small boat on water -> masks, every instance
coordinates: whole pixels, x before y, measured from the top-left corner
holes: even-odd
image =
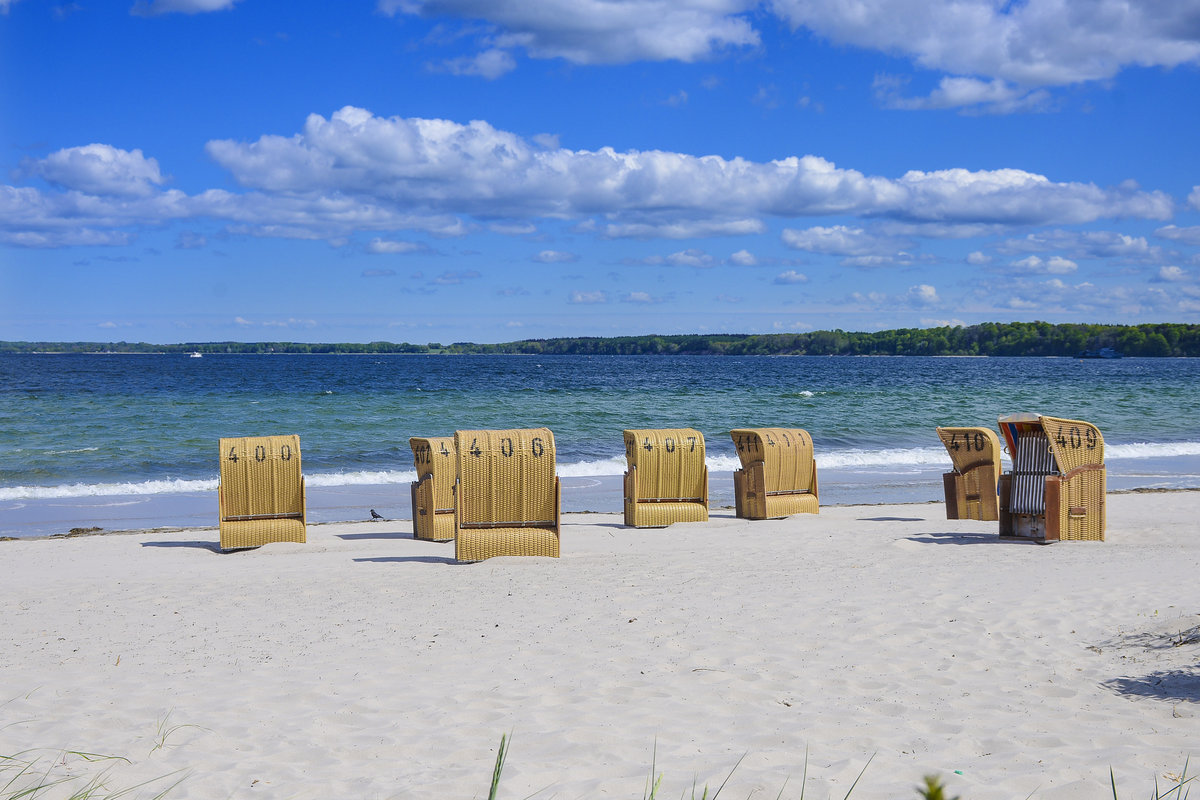
[[[1081,352],[1076,355],[1076,359],[1119,359],[1123,357],[1123,354],[1110,347],[1105,347],[1098,350],[1086,350]]]
[[[202,354],[200,352],[196,351],[197,352],[192,352],[189,357],[192,358],[202,358]]]

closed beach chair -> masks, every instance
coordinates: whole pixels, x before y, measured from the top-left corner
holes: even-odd
[[[735,505],[737,517],[749,519],[779,518],[799,513],[819,513],[817,474],[811,436],[803,429],[764,428],[760,429],[737,429],[730,432],[743,468],[734,472]]]
[[[560,486],[556,472],[554,436],[548,428],[531,429],[455,431],[454,442],[457,473],[454,534],[456,560],[478,561],[497,556],[541,556],[558,557],[560,552]]]
[[[637,527],[663,527],[679,522],[708,521],[708,475],[705,460],[704,436],[695,429],[643,429],[623,431],[628,468],[624,476],[624,520],[626,525]]]
[[[274,542],[306,542],[306,518],[305,489],[302,475],[299,437],[295,435],[279,436],[227,438],[219,439],[219,518],[220,546],[222,550],[255,547]]]
[[[990,429],[979,427],[937,427],[937,433],[952,459],[953,471],[943,474],[947,519],[966,519],[994,521],[999,519],[997,485],[1001,470],[1000,456],[1001,450],[998,436]]]
[[[411,484],[413,526],[415,539],[445,541],[454,538],[454,491],[457,463],[455,457],[454,437],[411,437],[410,444],[418,479]]]
[[[1063,540],[1104,540],[1106,475],[1103,438],[1096,426],[1086,422],[1031,414],[1019,414],[999,418],[999,425],[1012,459],[1012,470],[999,479],[999,529],[1001,538],[1012,538],[1046,543]]]

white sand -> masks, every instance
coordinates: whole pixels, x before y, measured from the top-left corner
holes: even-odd
[[[113,789],[184,770],[171,798],[485,798],[500,734],[514,734],[499,796],[506,798],[642,798],[653,757],[664,778],[661,797],[689,796],[693,779],[714,789],[745,753],[721,797],[776,798],[799,798],[806,750],[809,761],[805,798],[841,798],[873,755],[852,799],[911,798],[922,775],[936,773],[967,800],[1111,798],[1110,766],[1123,797],[1144,797],[1191,759],[1200,772],[1200,643],[1172,646],[1172,636],[1200,624],[1200,492],[1109,496],[1109,541],[1041,546],[998,543],[994,523],[946,522],[941,504],[825,508],[820,515],[751,523],[719,510],[711,522],[653,530],[624,529],[618,515],[567,515],[560,559],[497,559],[473,565],[454,564],[452,545],[413,541],[406,521],[312,526],[308,542],[219,555],[213,530],[1,543],[0,754],[23,751],[56,774],[106,775]],[[63,749],[124,757],[126,761],[87,762]]]

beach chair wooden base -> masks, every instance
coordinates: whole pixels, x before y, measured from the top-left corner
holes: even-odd
[[[651,502],[647,501],[636,502],[626,499],[624,511],[624,524],[633,527],[645,528],[666,527],[676,523],[693,522],[706,522],[709,518],[707,506],[698,501],[682,501],[678,502],[662,501]]]
[[[761,461],[748,467],[734,472],[735,513],[737,517],[754,520],[775,519],[803,513],[819,514],[819,504],[816,473],[813,469],[811,492],[767,492],[764,487],[763,466]]]
[[[440,509],[435,507],[433,479],[428,473],[422,480],[411,484],[412,512],[415,539],[433,541],[448,541],[454,539],[454,508]]]
[[[455,559],[462,562],[474,562],[500,556],[538,556],[560,558],[560,537],[558,528],[522,527],[500,528],[461,528],[455,542]]]
[[[306,543],[306,528],[304,519],[299,517],[292,518],[279,518],[220,521],[220,549],[224,551],[258,547],[268,544],[280,542]]]
[[[963,473],[953,472],[943,473],[946,513],[947,519],[967,519],[985,521],[997,521],[999,517],[998,496],[996,492],[997,479],[995,471],[990,463]]]

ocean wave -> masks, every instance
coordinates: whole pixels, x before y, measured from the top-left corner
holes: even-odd
[[[146,495],[216,491],[219,482],[215,477],[210,479],[162,479],[137,482],[81,483],[53,486],[28,486],[0,487],[1,502],[124,495]],[[918,447],[880,450],[856,449],[816,450],[817,469],[888,471],[901,468],[930,470],[950,467],[949,457],[942,447]],[[305,473],[306,486],[315,487],[403,484],[416,480],[415,470],[370,470]],[[1200,456],[1200,442],[1107,444],[1105,457],[1110,460],[1127,460]],[[565,478],[619,476],[627,469],[624,455],[609,458],[572,462],[558,462],[558,475]],[[710,473],[729,473],[742,467],[737,455],[709,454],[705,461]]]

